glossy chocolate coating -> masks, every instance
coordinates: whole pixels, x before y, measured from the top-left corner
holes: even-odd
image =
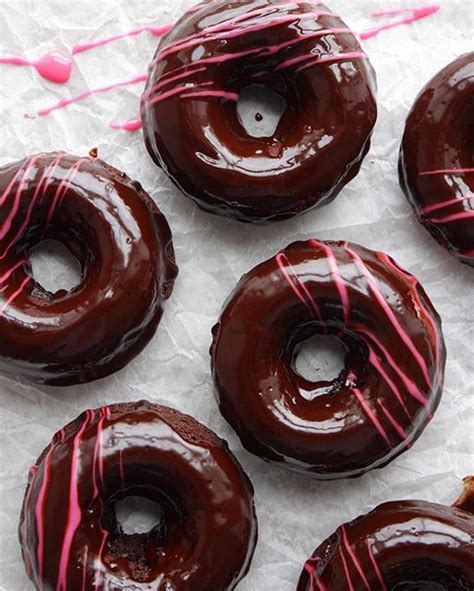
[[[56,435],[31,472],[20,523],[20,537],[26,569],[36,589],[51,591],[107,590],[180,591],[221,591],[233,589],[248,570],[257,537],[257,524],[254,510],[252,485],[224,441],[196,420],[173,409],[142,401],[137,403],[124,403],[87,411]],[[128,535],[123,532],[115,517],[114,502],[128,496],[142,496],[160,504],[163,514],[163,521],[148,533]]]
[[[232,217],[245,222],[263,222],[284,219],[331,201],[357,173],[368,149],[377,111],[373,92],[375,84],[373,71],[355,36],[339,17],[317,2],[288,2],[284,0],[216,0],[203,4],[201,9],[187,12],[162,40],[152,63],[146,89],[142,99],[142,116],[146,146],[150,154],[181,190],[200,207],[212,213]],[[286,100],[287,107],[272,137],[253,137],[244,129],[237,112],[237,100],[242,90],[253,85],[264,85]]]
[[[164,301],[170,296],[177,272],[170,229],[164,217],[140,185],[99,159],[79,158],[58,152],[33,156],[0,169],[0,192],[2,203],[0,210],[0,370],[15,376],[19,375],[39,383],[63,385],[92,381],[120,369],[141,351],[153,336],[162,315]],[[83,276],[80,284],[71,291],[46,292],[33,278],[28,252],[45,238],[54,239],[64,244],[80,262]]]
[[[334,534],[319,546],[313,555],[306,563],[296,591],[364,591],[368,589],[380,591],[474,591],[474,517],[472,513],[460,509],[422,501],[396,501],[380,505],[370,513],[338,528]]]
[[[442,70],[423,88],[408,117],[400,153],[399,173],[401,186],[420,221],[442,247],[447,249],[462,262],[474,266],[474,52],[470,52],[460,57]]]
[[[446,355],[440,320],[425,292],[416,279],[398,267],[390,257],[350,243],[309,241],[292,244],[276,256],[260,264],[242,278],[230,297],[214,330],[214,342],[211,350],[213,373],[221,412],[239,435],[243,444],[250,452],[294,470],[305,471],[320,479],[330,479],[361,475],[370,469],[383,466],[410,447],[424,429],[438,405],[441,396]],[[295,370],[295,361],[302,344],[314,334],[336,336],[346,351],[345,368],[333,382],[312,382],[305,379]]]

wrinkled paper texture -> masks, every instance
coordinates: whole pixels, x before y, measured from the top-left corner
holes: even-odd
[[[32,386],[25,382],[0,377],[0,590],[25,591],[33,589],[25,576],[17,536],[18,518],[29,468],[56,431],[88,407],[146,398],[190,413],[226,438],[255,485],[260,541],[249,573],[238,591],[294,591],[303,563],[314,548],[342,522],[350,519],[389,499],[416,498],[451,503],[461,490],[461,477],[474,472],[473,342],[474,270],[461,265],[435,243],[415,218],[398,185],[396,169],[398,150],[406,115],[422,85],[442,67],[462,53],[473,49],[474,7],[473,0],[441,0],[442,11],[415,24],[394,29],[363,43],[378,74],[379,117],[370,151],[358,176],[331,205],[298,218],[266,227],[251,227],[203,213],[187,200],[153,164],[145,151],[141,133],[116,132],[109,127],[111,120],[136,117],[142,84],[94,97],[39,119],[34,112],[65,96],[145,72],[158,40],[146,33],[76,56],[72,80],[64,87],[44,82],[33,69],[0,66],[0,166],[35,152],[61,149],[82,156],[97,146],[99,156],[141,182],[163,210],[172,228],[180,275],[157,334],[145,351],[124,370],[100,382],[64,389]],[[444,396],[438,413],[414,447],[387,467],[355,480],[322,483],[289,473],[249,455],[219,413],[213,395],[209,358],[211,329],[229,292],[243,273],[294,240],[312,237],[355,241],[392,255],[401,265],[418,276],[441,314],[449,353]],[[163,24],[175,20],[193,1],[135,0],[0,0],[0,54],[20,53],[34,59],[55,48],[65,51],[77,42],[110,35],[144,24]],[[327,0],[356,31],[373,26],[371,11],[401,7],[402,2],[381,1]],[[58,270],[45,264],[54,281]],[[423,0],[407,0],[408,4],[423,4]]]

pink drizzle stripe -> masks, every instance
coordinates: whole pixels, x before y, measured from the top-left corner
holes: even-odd
[[[216,90],[214,91],[210,90],[208,91],[192,92],[181,95],[181,98],[206,98],[210,97],[217,98],[224,98],[225,100],[238,102],[240,95],[236,93]]]
[[[29,485],[27,494],[25,498],[25,508],[24,521],[22,529],[22,538],[26,541],[31,526],[30,523],[30,514],[29,507],[33,490],[34,481],[38,471],[38,467],[35,465],[30,468],[29,477]],[[25,571],[29,579],[33,576],[32,559],[29,549],[27,548],[28,544],[25,544],[23,548],[23,554],[25,561]]]
[[[125,471],[123,459],[123,450],[119,450],[119,468],[121,483],[121,487],[124,488],[125,486]]]
[[[19,182],[17,190],[14,198],[14,202],[11,210],[2,226],[0,230],[0,241],[6,236],[10,229],[14,219],[18,211],[21,201],[22,194],[23,192],[30,173],[35,163],[38,159],[38,155],[28,161],[24,172]],[[2,199],[8,196],[4,194]]]
[[[26,213],[24,221],[16,234],[9,243],[0,257],[0,260],[4,259],[12,248],[23,234],[30,222],[33,210],[39,196],[43,183],[45,183],[42,195],[44,197],[52,176],[63,155],[62,152],[45,170],[38,184],[33,197],[31,200]]]
[[[23,291],[26,286],[31,280],[32,278],[28,276],[22,282],[19,288],[8,298],[0,309],[0,318],[4,317],[5,312],[10,305],[17,299]]]
[[[383,576],[379,567],[376,560],[369,541],[367,541],[367,544],[369,557],[371,561],[378,578],[381,585],[381,591],[388,591],[384,581]]]
[[[369,331],[362,325],[354,325],[354,329],[363,334],[373,342],[380,350],[389,364],[403,382],[409,393],[417,400],[427,408],[429,405],[428,399],[424,396],[414,382],[399,368],[394,359],[378,338],[374,334]]]
[[[88,547],[86,546],[84,551],[83,566],[82,586],[81,591],[86,591],[86,581],[88,562]]]
[[[449,223],[459,221],[470,219],[474,218],[474,210],[466,211],[455,214],[450,215],[440,218],[432,218],[434,217],[429,218],[430,223],[435,224]]]
[[[83,100],[96,94],[105,93],[117,88],[124,87],[146,81],[148,75],[144,74],[145,75],[138,75],[129,79],[116,82],[100,87],[83,92],[70,98],[66,98],[62,99],[53,105],[39,110],[38,113],[39,116],[45,116],[56,110],[66,107],[72,104]]]
[[[374,367],[378,372],[390,388],[398,401],[402,407],[409,420],[412,421],[411,416],[400,392],[398,388],[391,378],[388,376],[373,349],[369,346],[369,361]]]
[[[420,176],[443,175],[459,175],[471,173],[474,173],[474,168],[454,168],[450,169],[442,169],[432,170],[420,172]]]
[[[325,64],[329,64],[346,61],[349,61],[357,59],[363,59],[368,58],[364,52],[357,51],[355,52],[348,52],[335,55],[330,55],[323,57],[318,58],[310,63],[301,66],[295,71],[300,72],[318,65]]]
[[[57,206],[62,200],[72,183],[74,178],[78,172],[80,167],[86,160],[85,158],[78,160],[68,171],[64,178],[57,188],[55,195],[52,201],[46,222],[45,230],[46,230],[51,221]]]
[[[440,210],[448,207],[454,205],[460,204],[465,201],[474,199],[474,194],[470,194],[465,196],[448,200],[443,202],[431,205],[420,208],[419,211],[421,214],[425,214]]]
[[[362,567],[357,558],[349,543],[345,526],[341,526],[342,535],[343,539],[344,546],[352,561],[364,584],[369,591],[371,591],[370,585]]]
[[[391,424],[403,441],[405,441],[408,437],[406,432],[401,425],[393,416],[385,406],[381,400],[377,400],[378,403],[381,409]]]
[[[328,591],[325,585],[320,581],[318,576],[316,572],[316,566],[312,563],[317,563],[319,559],[317,558],[311,558],[305,562],[304,568],[308,574],[310,578],[310,591],[316,591],[316,587],[320,591]]]
[[[81,42],[72,47],[72,54],[75,55],[88,51],[92,49],[106,45],[110,43],[127,37],[131,37],[139,35],[144,32],[149,32],[155,36],[161,36],[168,32],[173,28],[174,24],[167,24],[169,25],[158,26],[148,25],[137,28],[134,28],[129,31],[117,34],[107,37],[88,42]]]
[[[378,419],[374,412],[372,410],[370,406],[365,399],[361,391],[357,388],[352,388],[352,390],[356,396],[360,404],[364,411],[372,422],[374,426],[380,434],[385,441],[389,447],[392,447],[389,437],[385,429]]]
[[[299,279],[296,272],[290,263],[287,257],[284,253],[279,253],[276,257],[276,261],[284,277],[298,298],[310,311],[314,315],[320,320],[322,317],[319,308],[306,287]],[[285,268],[288,267],[292,270],[293,275],[291,277]]]
[[[348,591],[355,591],[350,574],[346,559],[344,555],[342,547],[340,549],[340,553],[343,564],[344,571],[346,578],[348,586]]]
[[[345,324],[349,327],[350,321],[350,315],[351,305],[347,287],[339,271],[337,261],[333,250],[328,246],[314,239],[310,239],[309,242],[315,249],[322,248],[327,256],[332,276],[339,294],[343,308],[343,315]]]
[[[94,501],[100,494],[99,485],[103,488],[104,484],[104,469],[103,446],[103,434],[104,422],[106,418],[106,415],[104,411],[104,406],[99,411],[99,419],[97,425],[96,441],[94,450],[93,467],[93,497]]]
[[[7,281],[19,268],[28,263],[28,259],[23,259],[21,260],[20,260],[12,267],[6,272],[5,272],[3,276],[0,276],[0,285],[1,285]]]
[[[383,310],[403,342],[412,355],[415,359],[421,370],[427,384],[431,387],[431,381],[428,372],[427,366],[423,358],[414,345],[412,341],[400,325],[393,311],[387,303],[377,284],[372,275],[359,255],[352,250],[346,243],[344,247],[346,251],[353,259],[357,267],[366,278],[372,292]]]
[[[83,438],[84,433],[91,421],[93,416],[92,411],[86,411],[85,419],[80,429],[74,438],[72,445],[72,456],[69,487],[68,512],[67,522],[61,550],[60,552],[59,567],[56,591],[68,591],[67,572],[70,560],[70,553],[74,536],[81,522],[82,513],[79,501],[79,494],[77,482],[77,477],[80,459],[80,444]]]
[[[373,14],[382,16],[384,13],[388,15],[397,15],[409,11],[411,14],[400,19],[359,32],[359,37],[364,40],[375,36],[381,32],[401,25],[410,24],[419,20],[427,17],[439,11],[440,7],[439,5],[431,5],[425,7],[405,10],[400,12],[396,11],[391,13],[387,11]]]

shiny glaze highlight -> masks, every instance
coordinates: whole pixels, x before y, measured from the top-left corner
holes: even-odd
[[[186,194],[205,210],[249,222],[263,222],[287,218],[334,199],[343,186],[355,176],[368,149],[376,115],[373,71],[355,36],[339,17],[319,2],[280,0],[217,0],[184,15],[162,39],[151,65],[149,78],[143,95],[141,112],[147,149],[154,160]],[[250,136],[241,124],[237,111],[237,103],[242,89],[255,84],[265,85],[286,100],[287,107],[273,137],[257,138]]]
[[[338,528],[335,533],[319,546],[305,565],[297,587],[298,591],[474,591],[474,514],[457,506],[451,507],[417,500],[386,502],[367,514]]]
[[[361,475],[371,469],[384,466],[412,445],[432,417],[441,397],[446,354],[440,320],[422,287],[414,277],[404,271],[388,256],[350,243],[309,241],[294,243],[244,276],[231,295],[213,332],[212,367],[220,411],[239,435],[244,446],[253,453],[290,469],[308,472],[321,480]],[[295,360],[303,343],[315,334],[336,336],[341,341],[346,352],[345,368],[333,382],[309,382],[295,370]]]
[[[0,169],[0,370],[15,376],[19,375],[39,383],[65,385],[94,380],[120,369],[140,352],[152,337],[161,318],[164,301],[169,298],[177,272],[170,230],[165,218],[139,184],[100,160],[92,158],[79,158],[58,152],[38,154]],[[33,279],[29,251],[47,237],[62,242],[81,263],[83,274],[82,282],[71,291],[47,292]]]
[[[122,403],[87,411],[57,434],[31,471],[22,512],[19,531],[27,573],[38,591],[120,591],[124,589],[150,591],[231,591],[247,572],[256,542],[257,530],[252,485],[224,441],[191,417],[169,408],[141,401],[137,403]],[[163,514],[163,521],[145,534],[125,534],[116,520],[114,502],[130,496],[142,496],[160,504]]]
[[[474,151],[472,140],[474,133],[474,51],[460,57],[440,71],[421,91],[408,117],[401,148],[399,166],[400,184],[420,221],[440,245],[447,249],[463,263],[474,266]]]

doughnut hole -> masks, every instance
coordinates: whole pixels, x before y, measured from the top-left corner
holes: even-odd
[[[58,292],[68,292],[74,289],[81,283],[83,276],[82,264],[79,261],[64,244],[56,240],[49,239],[42,241],[31,249],[30,254],[30,258],[33,278],[38,285],[47,292],[54,294]]]
[[[300,395],[307,400],[311,401],[320,396],[328,394],[335,395],[348,386],[356,386],[360,387],[363,383],[367,371],[368,357],[368,351],[364,342],[358,335],[340,326],[330,325],[323,326],[318,323],[312,323],[298,328],[290,339],[285,354],[289,360],[289,366],[299,387]]]
[[[239,100],[237,104],[237,115],[241,125],[250,136],[256,138],[272,137],[276,131],[282,116],[286,110],[287,106],[286,100],[269,86],[262,84],[252,84],[242,89]]]

